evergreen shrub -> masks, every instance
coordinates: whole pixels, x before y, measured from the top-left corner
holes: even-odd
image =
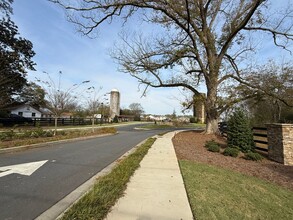
[[[228,147],[224,150],[223,155],[227,156],[236,157],[237,157],[239,153],[239,149],[238,149],[234,147]]]
[[[239,146],[240,150],[243,152],[247,152],[253,150],[254,150],[254,146],[253,135],[251,128],[249,124],[249,119],[241,109],[236,109],[238,110],[234,111],[230,118],[229,118],[227,126],[227,141],[228,147]]]
[[[209,151],[214,152],[220,152],[220,145],[216,142],[213,140],[209,141],[208,140],[205,144],[205,146]]]
[[[118,116],[116,114],[115,117],[113,119],[113,123],[118,123]]]
[[[248,160],[259,161],[263,159],[263,156],[262,156],[258,153],[250,151],[246,153],[244,157],[244,158]]]
[[[197,118],[193,117],[189,119],[190,123],[197,123],[198,119],[197,121]]]
[[[211,145],[208,147],[208,151],[215,152],[220,152],[220,146],[218,145]]]

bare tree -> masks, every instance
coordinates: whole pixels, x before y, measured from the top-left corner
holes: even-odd
[[[157,34],[149,40],[140,35],[133,39],[126,36],[122,36],[125,47],[117,48],[113,56],[120,64],[120,70],[130,74],[147,87],[182,87],[188,89],[194,94],[199,94],[198,87],[199,83],[204,82],[207,89],[207,94],[205,102],[207,118],[206,133],[218,133],[218,119],[221,113],[234,104],[255,96],[255,93],[240,97],[235,95],[227,97],[224,102],[219,102],[219,91],[223,85],[232,86],[242,84],[250,86],[244,75],[243,65],[244,59],[256,48],[254,42],[250,39],[257,39],[259,33],[270,36],[275,45],[286,50],[289,42],[293,40],[292,28],[293,24],[293,10],[289,0],[288,5],[283,11],[272,13],[271,6],[272,1],[266,0],[150,0],[146,1],[138,0],[83,0],[77,1],[51,0],[67,9],[70,20],[78,25],[84,34],[89,35],[104,22],[110,22],[118,16],[126,22],[135,14],[142,15],[144,21],[157,25],[164,30],[162,35]]]
[[[134,115],[134,119],[136,120],[140,120],[141,113],[142,115],[144,112],[144,110],[141,104],[139,103],[131,103],[129,106],[129,108],[132,114]]]
[[[70,87],[67,88],[63,86],[61,81],[62,73],[60,70],[58,74],[59,76],[57,81],[53,80],[48,73],[44,72],[47,76],[48,77],[48,81],[37,79],[37,82],[43,84],[43,87],[46,93],[46,106],[52,113],[54,117],[55,123],[54,135],[56,135],[58,120],[59,117],[61,117],[62,113],[69,111],[75,108],[76,104],[76,98],[81,94],[77,93],[77,89],[82,85],[89,82],[90,81],[84,81],[78,84],[75,84]]]
[[[92,124],[92,132],[94,132],[94,129],[96,116],[100,107],[102,103],[101,104],[101,99],[102,95],[99,95],[100,90],[101,92],[102,87],[101,87],[97,90],[95,90],[95,87],[91,86],[93,87],[89,87],[87,91],[88,95],[86,98],[86,109],[90,116],[91,116]],[[102,113],[101,116],[100,120],[102,120]]]

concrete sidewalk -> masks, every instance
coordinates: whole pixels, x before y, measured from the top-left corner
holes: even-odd
[[[193,218],[186,193],[183,181],[177,160],[174,148],[171,140],[175,133],[176,132],[170,132],[161,137],[158,138],[140,164],[140,168],[135,173],[128,184],[124,197],[120,198],[106,218],[108,220],[173,220],[192,220]]]

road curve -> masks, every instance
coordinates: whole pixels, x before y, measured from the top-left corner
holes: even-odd
[[[150,131],[134,130],[135,125],[118,127],[119,133],[115,135],[73,142],[55,144],[52,146],[32,149],[20,152],[10,153],[0,155],[0,168],[9,166],[35,162],[44,161],[42,166],[29,176],[14,173],[0,177],[0,219],[11,219],[15,220],[22,219],[34,219],[75,189],[140,142],[145,139],[162,131],[154,130]]]

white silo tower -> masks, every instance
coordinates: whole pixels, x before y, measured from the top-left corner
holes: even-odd
[[[110,117],[112,120],[115,116],[119,116],[120,114],[120,94],[118,90],[116,89],[112,89],[112,91],[110,93]]]

